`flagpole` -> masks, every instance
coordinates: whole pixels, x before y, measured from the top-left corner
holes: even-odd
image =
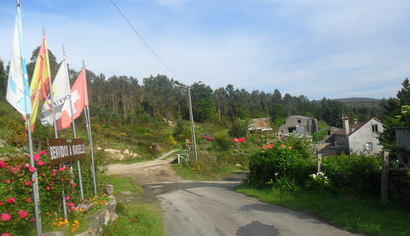
[[[85,114],[88,133],[90,146],[91,153],[92,167],[92,172],[94,187],[94,192],[96,198],[97,196],[96,181],[95,170],[94,159],[93,150],[92,137],[90,121],[89,110],[89,105],[88,105],[84,107],[85,111]],[[86,79],[83,79],[84,87],[84,93],[86,101],[89,103],[88,98],[88,90],[86,86]],[[84,70],[85,70],[85,64],[83,60],[83,66]],[[84,76],[85,76],[86,71],[84,71]]]
[[[54,128],[55,138],[58,138],[57,128],[56,123],[54,107],[53,92],[51,79],[51,75],[49,63],[48,54],[48,46],[47,48],[47,52],[44,54],[47,55],[48,66],[47,67],[48,74],[50,77],[49,83],[51,102],[51,111],[53,119]],[[46,33],[44,25],[43,28],[43,37],[46,38]]]
[[[77,164],[79,180],[81,196],[82,199],[84,199],[83,187],[82,182],[82,177],[81,170],[80,161],[81,160],[77,159]],[[71,95],[71,90],[69,99],[71,114],[72,121],[73,127],[73,132],[74,138],[77,138],[76,133],[75,123],[74,118],[73,111],[73,107]],[[63,48],[64,62],[63,62],[65,66],[65,70],[67,77],[68,88],[72,88],[71,87],[68,75],[68,70],[66,60],[66,56],[64,43],[62,46]]]
[[[37,234],[38,236],[42,235],[41,224],[41,220],[39,212],[39,208],[38,189],[38,184],[37,171],[35,168],[34,171],[32,175],[32,179],[34,179],[33,188],[33,197],[35,205],[34,208],[35,221],[36,225]],[[30,123],[30,115],[27,115],[26,117],[28,133],[28,139],[30,158],[30,164],[33,168],[35,166],[34,159],[32,141],[32,137]]]

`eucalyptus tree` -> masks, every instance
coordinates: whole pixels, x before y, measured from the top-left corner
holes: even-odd
[[[224,114],[226,114],[228,104],[228,100],[220,89],[215,89],[213,93],[213,99],[215,106],[217,110],[219,123],[220,125],[222,124],[221,113]]]
[[[8,80],[6,71],[4,67],[4,63],[3,60],[0,59],[0,96],[4,96],[6,94],[7,82]]]
[[[195,83],[192,87],[191,91],[191,95],[192,107],[194,119],[200,122],[210,121],[215,110],[215,106],[212,99],[213,90],[207,85],[200,83]]]

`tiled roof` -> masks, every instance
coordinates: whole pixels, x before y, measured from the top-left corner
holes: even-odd
[[[275,146],[275,145],[271,143],[272,144],[265,145],[267,146],[262,147],[263,150],[270,149],[274,148]],[[282,143],[281,147],[288,147],[288,146],[287,146],[283,144]],[[293,149],[292,148],[290,145],[289,148],[289,149]]]
[[[365,122],[366,123],[361,124],[357,124],[349,125],[349,129],[350,131],[349,136],[351,135],[363,126],[369,122],[373,119],[382,123],[382,121],[374,117],[372,117],[372,118]],[[342,129],[337,131],[337,132],[334,133],[337,135],[346,135],[346,131],[343,127]],[[353,132],[352,130],[353,127]]]

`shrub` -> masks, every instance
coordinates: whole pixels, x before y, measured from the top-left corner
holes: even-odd
[[[356,154],[349,155],[341,154],[343,155],[329,157],[323,160],[322,165],[322,169],[333,183],[337,189],[359,194],[363,194],[367,195],[369,194],[377,196],[380,194],[380,184],[381,174],[380,170],[381,166],[381,158],[377,156],[356,155]]]
[[[277,142],[274,148],[263,151],[259,151],[251,155],[249,166],[248,180],[256,185],[260,185],[272,179],[273,180],[279,177],[287,176],[296,180],[299,185],[300,185],[309,179],[309,174],[315,173],[316,164],[309,159],[304,159],[297,149],[286,146],[282,147],[280,142]]]
[[[217,134],[214,139],[215,143],[214,141],[213,143],[215,150],[223,151],[227,151],[232,147],[233,143],[231,139],[230,139],[226,133],[224,134]]]

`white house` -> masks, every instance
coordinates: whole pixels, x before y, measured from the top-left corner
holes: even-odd
[[[359,154],[374,153],[378,153],[382,151],[383,146],[379,144],[378,133],[384,132],[383,124],[380,120],[374,117],[362,124],[349,124],[349,120],[347,116],[343,120],[343,128],[335,133],[335,142],[337,146],[344,149],[350,154],[354,153]]]

